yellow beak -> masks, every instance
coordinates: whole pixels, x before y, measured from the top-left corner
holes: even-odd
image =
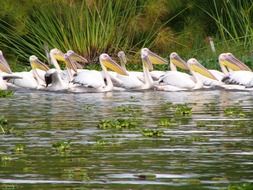
[[[11,74],[12,72],[9,65],[1,53],[0,58],[0,71]]]
[[[69,55],[65,54],[64,55],[64,62],[66,63],[66,67],[73,70],[75,72],[77,72],[77,68],[75,64],[73,63],[69,57]]]
[[[102,59],[101,61],[101,65],[102,63],[105,67],[110,69],[118,73],[119,74],[128,76],[128,74],[126,70],[119,65],[113,60],[109,57],[105,58],[107,59]]]
[[[152,64],[168,64],[168,61],[165,59],[152,52],[149,50],[148,53],[148,58]]]
[[[172,58],[170,58],[170,62],[174,64],[176,66],[184,70],[189,70],[189,69],[186,63],[181,57],[177,56],[176,56]]]
[[[73,51],[72,50],[68,50],[67,54],[68,54],[70,59],[74,61],[75,61],[82,63],[88,63],[88,60],[85,58],[79,55]]]
[[[7,66],[2,63],[0,63],[0,71],[11,74],[12,73],[10,69],[7,67],[5,67]]]
[[[49,69],[49,67],[38,59],[34,59],[36,60],[32,60],[30,63],[30,64],[33,70],[34,69],[39,69],[44,71],[48,71]]]
[[[196,60],[193,64],[189,64],[189,66],[190,70],[201,74],[202,75],[208,78],[215,80],[217,80],[217,78],[209,71],[197,61]]]
[[[56,54],[54,55],[55,59],[57,59],[59,61],[65,62],[64,55],[63,53],[58,53],[60,54]]]
[[[242,70],[251,71],[251,69],[246,65],[239,60],[231,54],[229,53],[228,52],[226,57],[227,58],[225,58],[221,60],[220,59],[220,64],[221,64],[229,68],[234,71],[238,71]]]

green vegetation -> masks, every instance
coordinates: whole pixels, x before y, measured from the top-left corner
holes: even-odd
[[[246,113],[241,109],[243,108],[237,107],[228,107],[224,109],[224,112],[225,116],[236,117],[246,117]]]
[[[125,119],[120,118],[116,119],[107,119],[101,120],[98,124],[98,128],[103,129],[129,129],[134,128],[138,126],[138,122],[134,119]]]
[[[14,92],[10,90],[0,90],[0,98],[5,98],[10,97],[14,95]]]
[[[5,134],[11,134],[13,132],[13,128],[11,127],[9,127],[8,122],[8,121],[4,116],[0,116],[0,133]]]
[[[204,121],[197,121],[196,124],[197,127],[206,127],[206,125]]]
[[[52,147],[56,149],[59,153],[64,153],[68,150],[69,150],[71,143],[71,141],[69,140],[67,141],[61,141],[53,143]]]
[[[253,17],[252,10],[253,0],[244,1],[232,0],[228,1],[210,0],[203,1],[199,0],[188,1],[182,0],[140,0],[124,1],[88,0],[84,1],[78,0],[74,1],[70,0],[33,0],[29,1],[7,0],[0,9],[0,48],[11,62],[11,66],[16,70],[20,69],[20,65],[27,65],[28,57],[33,54],[37,56],[44,61],[48,59],[45,53],[50,49],[56,47],[64,51],[71,49],[88,58],[91,63],[96,62],[99,54],[103,52],[107,52],[116,56],[117,51],[122,50],[126,51],[131,63],[139,62],[139,50],[143,47],[148,47],[166,58],[171,51],[177,51],[184,57],[188,58],[194,56],[200,60],[204,60],[202,64],[210,68],[218,68],[217,57],[219,53],[231,51],[241,57],[247,64],[252,65],[252,56],[250,56],[253,39],[253,32],[251,21]],[[212,36],[216,47],[216,52],[212,52],[208,40],[208,36]],[[140,64],[131,64],[132,69],[138,69]],[[166,69],[166,66],[156,66],[160,69]]]
[[[169,127],[170,127],[174,125],[176,125],[176,121],[173,119],[165,118],[161,118],[158,123],[158,126]]]
[[[25,145],[21,144],[16,144],[15,147],[15,152],[23,152],[24,151]]]
[[[175,115],[182,115],[180,116],[191,115],[192,113],[192,108],[190,107],[186,104],[179,104],[175,105]]]
[[[243,184],[229,185],[227,189],[228,190],[252,190],[253,188],[253,184],[247,183],[243,183]]]
[[[164,135],[164,131],[155,129],[146,129],[148,128],[142,130],[142,135],[146,137],[162,137]]]

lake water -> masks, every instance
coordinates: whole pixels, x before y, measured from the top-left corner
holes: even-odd
[[[253,92],[235,92],[219,90],[211,91],[173,92],[117,92],[90,94],[69,94],[38,92],[16,92],[12,98],[0,99],[0,116],[4,116],[8,120],[8,124],[4,126],[6,130],[4,135],[0,129],[0,189],[8,190],[13,189],[23,190],[36,189],[42,190],[49,189],[133,189],[214,189],[226,188],[229,184],[246,183],[253,182]],[[133,119],[139,124],[134,128],[111,129],[102,129],[97,126],[103,119],[118,119]],[[192,109],[192,114],[175,114],[177,104],[185,104]],[[152,129],[161,131],[161,136],[143,135],[143,129]],[[235,106],[244,113],[226,115],[224,110]],[[165,119],[174,121],[172,125],[162,127],[159,123]],[[63,143],[68,144],[65,149],[60,147]]]

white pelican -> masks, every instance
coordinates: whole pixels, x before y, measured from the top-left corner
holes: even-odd
[[[210,76],[211,74],[209,71],[200,66],[199,62],[196,59],[192,58],[187,61],[187,66],[189,69],[192,75],[191,75],[184,73],[175,71],[171,71],[165,72],[167,73],[158,80],[161,85],[156,86],[156,90],[171,91],[189,90],[193,90],[203,88],[204,85],[196,73],[196,69],[197,70],[205,76]]]
[[[209,70],[215,77],[218,81],[222,81],[223,78],[231,72],[243,70],[247,71],[251,71],[251,69],[242,62],[235,57],[232,53],[221,53],[219,56],[218,60],[221,70],[222,71],[214,70]]]
[[[194,68],[193,68],[198,76],[198,78],[202,80],[203,84],[206,86],[213,86],[217,87],[218,86],[227,89],[231,89],[242,90],[245,88],[243,87],[235,84],[239,84],[238,82],[231,80],[230,81],[230,76],[233,76],[235,79],[239,73],[246,73],[246,75],[250,73],[249,69],[247,66],[237,59],[230,53],[221,53],[219,57],[219,63],[221,68],[223,72],[222,72],[215,70],[208,70],[211,74],[204,76],[200,71],[207,68],[203,67],[200,63],[198,67],[198,68]],[[201,70],[197,69],[200,68],[201,66],[202,68]],[[233,84],[234,85],[227,85],[229,84]],[[227,84],[223,83],[226,82]],[[240,70],[245,70],[243,71]]]
[[[125,76],[118,74],[115,76],[114,76],[118,81],[118,82],[120,85],[120,87],[130,90],[141,90],[153,88],[154,82],[150,74],[149,70],[152,70],[153,68],[151,61],[151,59],[154,64],[158,64],[162,63],[165,64],[166,62],[166,60],[165,60],[149,50],[148,48],[142,48],[141,51],[141,55],[143,71],[141,75],[137,72],[128,72],[129,76]]]
[[[51,59],[53,64],[56,68],[48,70],[45,75],[46,87],[44,90],[51,91],[62,91],[70,89],[73,85],[71,82],[75,73],[77,73],[88,70],[81,69],[82,67],[79,63],[83,64],[88,62],[85,58],[77,54],[72,50],[68,50],[66,54],[64,54],[59,50],[55,48],[50,51],[50,56],[54,59]],[[63,61],[66,65],[67,70],[61,70],[57,61],[58,60]]]
[[[224,65],[229,69],[233,71],[227,72],[227,70],[223,68],[225,75],[222,80],[224,83],[229,84],[241,85],[247,88],[253,87],[253,73],[250,68],[240,61],[234,57],[231,53],[226,53],[228,54],[221,54],[219,58],[220,62]]]
[[[126,69],[126,66],[125,66],[127,62],[127,59],[125,54],[124,51],[120,51],[119,50],[118,55],[121,65],[122,68]],[[127,71],[129,75],[135,76],[136,77],[141,81],[143,82],[144,80],[143,72],[139,71]]]
[[[187,70],[187,71],[189,70],[185,61],[179,57],[177,53],[176,52],[172,52],[169,57],[170,62],[169,67],[170,71],[177,71],[177,67],[181,68],[183,70]],[[150,73],[153,79],[155,80],[159,80],[160,77],[166,74],[167,71],[151,71]],[[165,64],[163,63],[158,63],[161,64]],[[166,60],[165,62],[167,62]],[[152,63],[152,60],[151,61]]]
[[[20,76],[18,78],[14,78],[9,80],[8,82],[13,84],[14,86],[19,87],[32,89],[36,89],[38,86],[38,82],[36,79],[36,77],[33,72],[34,72],[35,67],[30,71],[16,72],[12,72],[9,66],[9,65],[5,59],[1,51],[0,52],[0,65],[1,65],[5,67],[4,71],[3,69],[2,71],[6,73],[13,74],[16,76]],[[42,72],[38,71],[37,70],[37,74]],[[31,66],[33,67],[32,64]]]
[[[99,62],[103,71],[105,76],[105,81],[100,71],[90,70],[86,70],[76,73],[71,83],[72,86],[68,88],[68,91],[73,92],[104,92],[111,91],[113,88],[113,84],[107,70],[107,68],[111,69],[117,72],[122,75],[128,75],[125,69],[124,69],[120,66],[114,61],[112,60],[108,54],[102,53],[99,58]],[[70,59],[69,57],[71,57],[69,55],[65,54],[65,58],[66,60],[67,66],[75,70],[75,68],[73,68],[73,64]]]
[[[75,65],[75,68],[77,69],[77,73],[78,72],[85,70],[83,68],[83,64],[89,63],[88,62],[88,60],[82,56],[79,55],[72,50],[68,50],[66,54],[68,55],[70,60],[71,60],[73,65]]]

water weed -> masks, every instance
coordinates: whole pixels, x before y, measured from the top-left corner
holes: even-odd
[[[53,143],[52,147],[56,149],[58,152],[63,153],[67,151],[68,150],[69,150],[71,143],[71,141],[69,140],[67,141],[61,141],[54,143]]]
[[[155,129],[144,129],[141,131],[143,136],[148,137],[162,137],[164,135],[164,131]]]
[[[0,98],[4,98],[11,97],[14,95],[14,92],[10,90],[0,90]]]
[[[2,134],[6,134],[7,135],[13,133],[14,128],[13,127],[9,127],[8,122],[8,121],[4,116],[0,116],[0,130]]]
[[[243,108],[235,107],[228,107],[224,109],[224,112],[225,116],[234,117],[246,117],[246,113],[241,109]]]
[[[188,116],[192,114],[192,108],[190,107],[186,104],[178,104],[174,105],[175,109],[175,115],[180,116],[180,115],[183,116]]]
[[[163,118],[161,118],[158,123],[158,126],[166,127],[170,127],[174,125],[176,125],[176,123],[175,119]]]
[[[116,119],[105,119],[100,121],[97,126],[99,127],[97,128],[104,129],[129,129],[134,128],[138,126],[138,124],[137,120],[133,119],[125,119],[120,118]]]

